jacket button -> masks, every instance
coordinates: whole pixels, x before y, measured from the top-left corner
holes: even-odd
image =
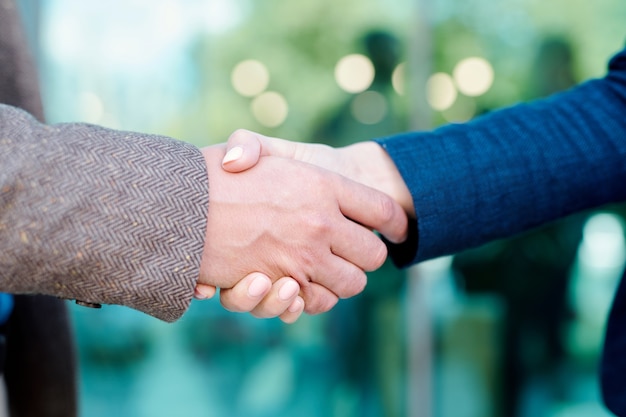
[[[75,300],[76,304],[80,306],[91,308],[98,309],[102,307],[102,305],[98,303],[93,303],[79,300]]]

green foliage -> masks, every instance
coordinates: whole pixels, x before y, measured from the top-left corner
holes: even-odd
[[[290,2],[273,1],[251,2],[247,19],[239,26],[219,36],[203,36],[197,40],[193,56],[194,64],[201,72],[198,77],[201,81],[192,96],[189,112],[184,112],[166,128],[166,133],[175,137],[180,137],[199,145],[222,142],[237,128],[246,128],[270,135],[286,137],[296,140],[309,140],[313,126],[320,114],[326,113],[339,102],[346,100],[350,96],[338,88],[334,78],[334,68],[339,59],[347,54],[364,52],[360,43],[363,33],[379,27],[405,37],[412,15],[408,0],[396,1],[392,7],[382,2],[362,2],[355,0],[336,2],[325,0]],[[240,97],[231,85],[230,74],[236,64],[247,59],[256,59],[265,64],[270,72],[269,90],[282,94],[289,104],[289,115],[284,124],[275,128],[264,127],[255,120],[250,111],[251,98]]]

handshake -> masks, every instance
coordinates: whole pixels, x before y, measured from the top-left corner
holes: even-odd
[[[266,137],[246,130],[238,130],[230,137],[227,143],[201,149],[207,164],[210,197],[205,244],[195,295],[198,299],[211,298],[220,287],[220,299],[223,306],[230,311],[249,312],[257,317],[280,317],[286,324],[296,321],[303,311],[312,314],[328,311],[342,298],[351,297],[361,292],[366,284],[366,272],[380,268],[387,256],[387,247],[374,230],[393,243],[404,242],[408,232],[407,216],[415,216],[412,197],[394,163],[381,146],[374,142],[361,142],[341,149],[318,144],[307,144]]]

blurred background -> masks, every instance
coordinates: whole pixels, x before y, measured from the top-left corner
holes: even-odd
[[[194,303],[184,318],[171,326],[126,308],[109,306],[97,311],[72,306],[80,357],[81,413],[87,417],[231,416],[235,417],[294,416],[539,417],[607,416],[599,397],[597,367],[607,312],[626,257],[623,205],[578,215],[515,238],[401,271],[388,264],[370,276],[367,289],[360,296],[340,302],[333,311],[288,324],[225,312],[216,300]],[[626,2],[619,0],[507,0],[496,2],[489,0],[112,0],[101,2],[74,0],[21,0],[21,6],[40,69],[47,118],[51,122],[83,121],[118,129],[164,134],[202,146],[225,141],[232,131],[242,127],[293,140],[322,142],[337,146],[411,129],[429,129],[445,123],[461,123],[490,110],[563,90],[583,80],[604,75],[608,58],[623,47],[626,37]]]

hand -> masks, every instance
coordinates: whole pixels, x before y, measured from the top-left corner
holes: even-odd
[[[312,164],[335,172],[353,180],[374,188],[387,194],[400,204],[409,216],[415,218],[415,210],[411,194],[393,161],[382,147],[376,143],[371,141],[361,142],[341,148],[335,148],[320,144],[308,144],[267,137],[257,133],[241,129],[233,133],[230,137],[227,144],[227,153],[222,163],[224,170],[231,172],[242,172],[252,167],[258,162],[260,157],[269,155],[293,159]],[[386,237],[395,242],[392,235]],[[384,234],[384,230],[379,231]]]
[[[297,282],[291,278],[284,277],[272,284],[271,280],[262,273],[252,273],[240,281],[231,289],[220,289],[220,301],[225,309],[235,312],[250,312],[254,317],[261,318],[279,317],[284,322],[288,324],[294,323],[302,314],[305,306],[304,301],[299,295],[300,288]],[[216,292],[216,287],[199,283],[196,287],[195,298],[202,300],[212,298]]]
[[[382,191],[394,197],[410,215],[415,216],[413,202],[410,193],[392,160],[380,146],[373,142],[365,142],[338,149],[318,144],[306,144],[286,141],[281,139],[271,138],[252,132],[244,130],[238,130],[230,137],[227,146],[229,151],[223,161],[224,169],[231,172],[240,172],[248,169],[255,165],[261,156],[270,155],[295,159],[329,169],[335,169],[338,173]],[[250,302],[243,291],[221,291],[220,296],[222,304],[231,306],[235,311],[251,311]],[[274,297],[274,301],[267,301],[254,309],[258,314],[269,314],[280,310],[278,300]],[[296,321],[292,317],[287,318]]]
[[[386,257],[386,247],[368,227],[379,230],[395,241],[401,241],[407,234],[407,220],[401,208],[388,196],[335,174],[302,162],[270,157],[265,158],[252,170],[235,175],[224,172],[220,167],[225,148],[217,146],[203,149],[209,175],[210,205],[207,222],[207,234],[198,283],[231,289],[241,277],[260,270],[274,280],[284,277],[292,277],[298,281],[307,312],[313,314],[328,310],[336,303],[338,297],[350,297],[362,291],[366,281],[365,272],[381,267]]]

